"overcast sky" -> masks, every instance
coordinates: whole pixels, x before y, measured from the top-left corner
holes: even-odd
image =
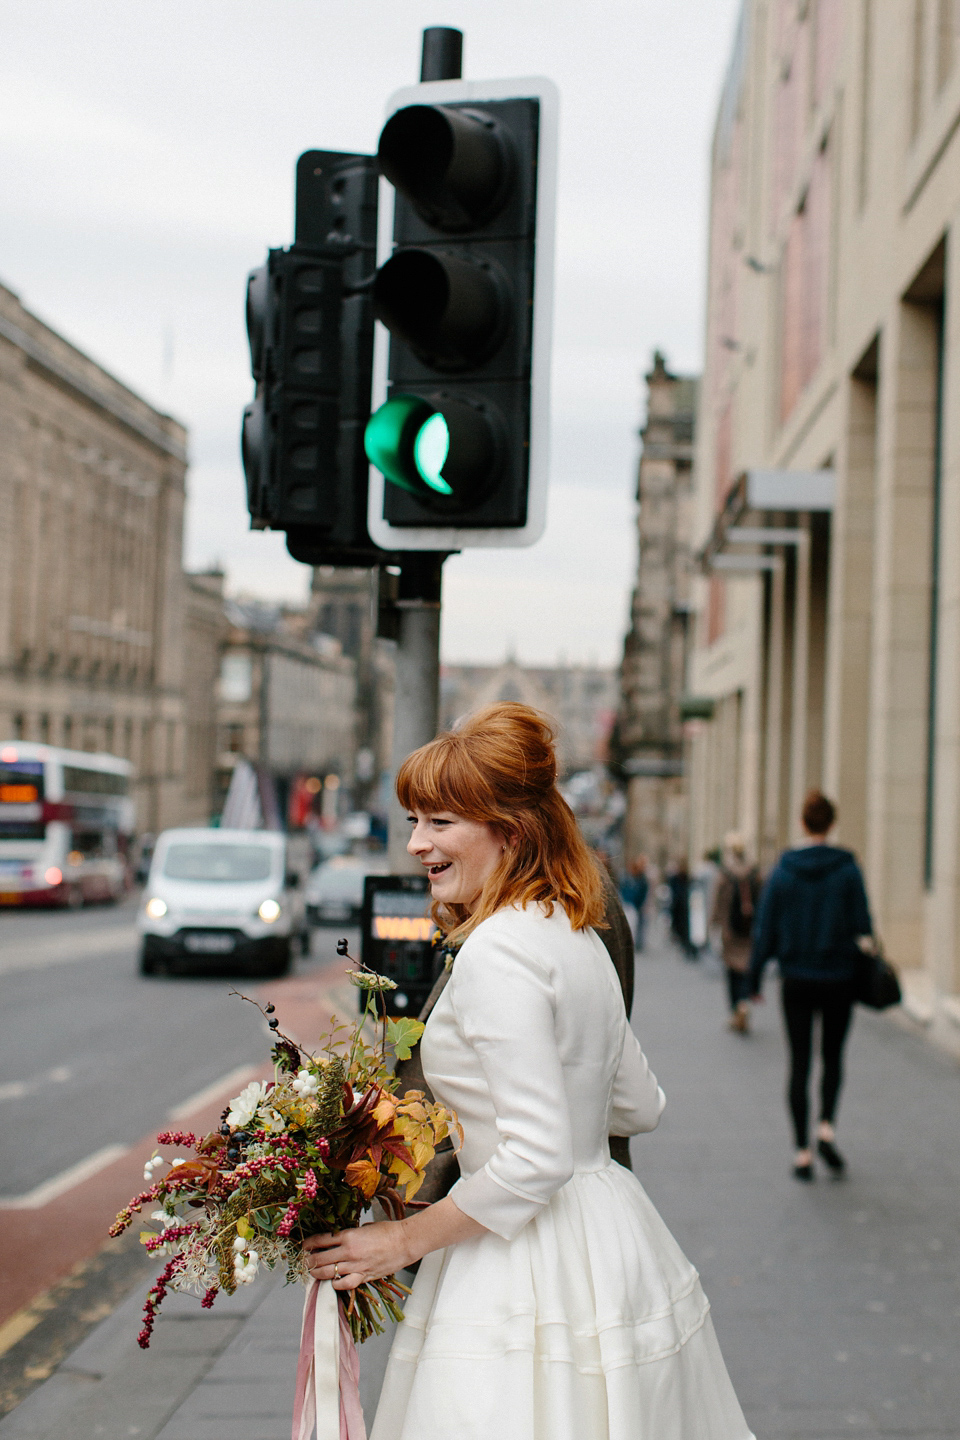
[[[551,493],[547,534],[529,550],[467,552],[445,566],[443,649],[446,660],[496,661],[511,649],[525,662],[618,662],[635,557],[633,491],[644,371],[656,346],[683,372],[700,368],[709,140],[738,7],[737,0],[270,0],[32,0],[0,0],[0,278],[33,310],[139,392],[189,425],[191,462],[185,559],[192,568],[221,562],[231,590],[300,600],[309,573],[286,556],[282,536],[248,532],[237,441],[240,413],[251,393],[243,313],[245,277],[269,247],[292,240],[293,167],[304,148],[375,151],[386,98],[418,77],[421,27],[445,23],[465,30],[465,77],[547,74],[561,89],[561,114]]]

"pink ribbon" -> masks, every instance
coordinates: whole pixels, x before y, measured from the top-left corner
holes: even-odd
[[[307,1282],[297,1369],[292,1440],[311,1440],[316,1425],[317,1440],[366,1440],[365,1424],[359,1394],[359,1358],[347,1319],[330,1282],[319,1282],[311,1277]]]

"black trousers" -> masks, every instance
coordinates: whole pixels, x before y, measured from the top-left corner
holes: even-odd
[[[752,985],[749,971],[739,971],[727,966],[726,975],[730,1012],[736,1011],[740,1003],[750,998]]]
[[[781,991],[782,1008],[790,1053],[790,1064],[787,1098],[793,1124],[797,1149],[806,1149],[809,1141],[809,1106],[808,1093],[812,1056],[814,1015],[819,1013],[821,1022],[821,1052],[822,1058],[820,1119],[833,1123],[843,1078],[842,1063],[844,1046],[850,1026],[854,998],[852,982],[823,982],[787,978],[783,981]]]

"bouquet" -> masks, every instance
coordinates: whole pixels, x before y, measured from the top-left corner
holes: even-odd
[[[388,1018],[384,995],[396,985],[348,957],[345,940],[336,949],[354,964],[348,976],[367,996],[363,1015],[353,1027],[335,1021],[313,1055],[280,1031],[274,1005],[258,1006],[273,1032],[274,1080],[250,1083],[223,1113],[221,1127],[205,1137],[173,1130],[160,1133],[156,1143],[194,1152],[168,1161],[157,1152],[146,1162],[145,1179],[153,1182],[121,1211],[109,1233],[119,1236],[132,1222],[134,1213],[150,1205],[156,1228],[140,1232],[146,1250],[169,1258],[147,1297],[139,1344],[148,1347],[159,1306],[169,1290],[197,1293],[204,1308],[211,1308],[218,1293],[252,1282],[261,1267],[286,1266],[287,1282],[308,1278],[302,1243],[308,1235],[354,1227],[376,1199],[391,1218],[401,1219],[414,1198],[438,1144],[454,1129],[463,1135],[455,1116],[414,1089],[399,1096],[390,1061],[407,1059],[424,1026],[417,1020]],[[402,1319],[401,1302],[408,1290],[392,1276],[338,1294],[341,1324],[356,1343],[383,1329],[385,1318]],[[382,1032],[375,1011],[377,997],[382,1006]]]

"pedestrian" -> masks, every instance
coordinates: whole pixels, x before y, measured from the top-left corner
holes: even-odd
[[[687,959],[696,959],[696,953],[691,944],[690,933],[690,879],[686,859],[680,858],[669,875],[667,881],[670,893],[670,919],[671,933]]]
[[[389,1361],[371,1440],[448,1440],[451,1436],[505,1440],[633,1440],[638,1434],[674,1440],[752,1440],[721,1358],[700,1282],[632,1173],[610,1160],[607,1133],[636,1134],[655,1128],[665,1102],[626,1018],[620,985],[593,926],[603,922],[604,892],[598,869],[556,784],[556,761],[551,728],[535,711],[516,703],[490,706],[408,757],[397,775],[397,793],[412,822],[408,849],[428,873],[435,917],[459,950],[420,1043],[424,1072],[436,1098],[456,1111],[463,1128],[459,1180],[447,1196],[417,1214],[306,1241],[310,1273],[344,1291],[423,1258]]]
[[[641,854],[631,861],[619,887],[620,896],[631,924],[635,951],[643,951],[645,944],[646,922],[646,907],[650,891],[646,856]]]
[[[809,1083],[812,1057],[814,1017],[819,1016],[822,1060],[819,1121],[816,1133],[818,1155],[837,1178],[843,1174],[846,1162],[836,1147],[834,1125],[843,1076],[843,1052],[851,1021],[859,951],[871,945],[872,926],[862,874],[852,852],[827,842],[837,814],[834,804],[819,791],[811,791],[801,810],[805,841],[782,854],[762,893],[751,957],[750,993],[759,995],[764,967],[775,956],[782,976],[781,1001],[790,1059],[787,1097],[796,1145],[793,1173],[800,1182],[814,1180],[813,1156],[809,1143]]]
[[[725,837],[718,881],[714,893],[711,922],[720,932],[721,954],[726,973],[731,1029],[740,1034],[749,1033],[751,943],[760,888],[759,871],[748,860],[745,838],[739,833],[731,831]]]

